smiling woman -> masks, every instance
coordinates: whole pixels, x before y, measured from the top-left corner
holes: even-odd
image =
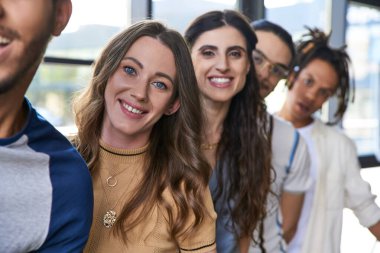
[[[163,20],[180,31],[184,30],[188,22],[197,15],[207,10],[218,9],[235,8],[236,0],[220,1],[192,0],[180,1],[165,0],[157,1],[119,0],[104,1],[100,0],[73,0],[73,11],[71,20],[61,36],[52,40],[46,52],[46,61],[42,64],[27,94],[29,99],[42,110],[43,115],[54,122],[54,126],[66,135],[76,134],[76,129],[71,108],[71,99],[74,93],[83,88],[91,74],[91,64],[108,40],[123,28],[138,20],[144,19],[151,14],[156,19]],[[146,8],[148,4],[144,2],[151,2],[151,13]],[[172,12],[174,7],[177,12]],[[90,6],[92,11],[88,11]]]
[[[177,251],[212,252],[215,248],[215,215],[209,190],[207,185],[210,173],[210,167],[199,152],[202,117],[195,76],[189,51],[185,42],[179,33],[164,27],[161,23],[153,21],[143,21],[137,23],[120,33],[110,41],[96,62],[92,80],[87,88],[76,100],[75,107],[78,134],[75,140],[76,145],[88,164],[93,176],[95,207],[93,224],[90,237],[84,252],[179,252]]]
[[[261,220],[265,215],[265,207],[266,197],[270,187],[271,174],[271,152],[269,140],[265,107],[259,93],[259,86],[251,54],[257,42],[257,38],[244,15],[232,10],[206,12],[193,20],[185,32],[185,37],[189,44],[199,87],[201,92],[201,98],[206,117],[206,121],[202,135],[204,144],[203,152],[214,169],[210,183],[215,209],[218,214],[217,221],[217,252],[227,253],[238,252],[240,245],[240,239],[253,237],[253,231],[257,229],[262,232]],[[253,240],[262,246],[263,240]]]
[[[179,103],[178,99],[173,100],[175,88],[174,83],[176,72],[176,68],[174,62],[174,56],[170,49],[158,41],[157,39],[145,36],[136,40],[120,63],[120,66],[110,78],[105,90],[105,109],[107,113],[104,116],[101,138],[107,143],[118,148],[138,148],[143,146],[147,143],[153,127],[158,120],[165,114],[175,113],[179,107]]]

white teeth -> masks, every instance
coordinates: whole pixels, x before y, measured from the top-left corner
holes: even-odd
[[[214,82],[221,83],[225,83],[230,82],[230,79],[228,78],[220,78],[215,77],[211,78],[211,81]]]
[[[0,44],[6,44],[10,43],[11,40],[7,38],[0,36]]]
[[[123,102],[123,107],[125,108],[130,112],[137,114],[142,114],[143,112],[126,104],[124,103]]]

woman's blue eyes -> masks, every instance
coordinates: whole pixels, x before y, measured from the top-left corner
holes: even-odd
[[[167,89],[167,85],[163,82],[155,81],[151,83],[153,86],[161,90],[163,90]],[[125,67],[124,66],[124,70],[128,75],[135,76],[136,76],[137,73],[135,69],[131,67],[127,67],[129,66]]]
[[[131,75],[135,75],[136,73],[135,69],[131,67],[124,67],[124,71],[128,74]]]
[[[159,89],[163,90],[167,88],[167,86],[162,82],[153,82],[152,84]]]

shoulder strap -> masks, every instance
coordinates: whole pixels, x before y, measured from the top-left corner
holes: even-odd
[[[290,155],[289,160],[289,162],[286,168],[286,173],[289,174],[294,158],[297,148],[300,136],[299,138],[299,134],[300,135],[298,131],[296,130],[295,129],[295,133],[293,145]]]

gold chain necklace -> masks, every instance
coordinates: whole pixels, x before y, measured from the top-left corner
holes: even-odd
[[[118,181],[116,177],[118,175],[126,171],[127,169],[126,167],[125,169],[118,172],[113,175],[108,171],[108,172],[110,175],[106,180],[106,184],[110,187],[115,187],[117,185]]]
[[[204,150],[212,150],[216,148],[219,142],[215,142],[217,143],[202,143],[201,145],[201,149]]]
[[[115,209],[124,195],[129,189],[137,174],[137,168],[131,180],[131,182],[117,201],[116,204],[107,211],[106,212],[103,217],[103,224],[106,228],[110,228],[113,226],[117,219],[117,214],[115,210]],[[104,194],[106,200],[107,206],[111,206],[107,195],[106,187],[104,186],[103,179],[101,175],[101,172],[99,172],[101,183]],[[117,180],[115,177],[116,183],[116,184],[111,186],[108,183],[110,177],[108,177],[106,181],[107,185],[113,187],[117,185]],[[121,171],[113,176],[114,178],[117,174],[121,174]],[[126,171],[126,168],[125,170],[122,171]]]
[[[117,214],[115,210],[120,201],[127,192],[132,184],[137,174],[138,169],[136,169],[134,174],[131,180],[131,182],[125,190],[114,206],[107,211],[106,212],[103,217],[103,224],[106,228],[110,228],[113,226],[117,219]],[[128,169],[125,169],[120,171],[113,175],[112,176],[108,170],[109,175],[110,174],[105,181],[108,186],[112,188],[114,188],[118,183],[116,176],[126,171]],[[106,190],[106,187],[104,186],[103,179],[101,175],[101,171],[99,171],[100,181],[101,179],[101,184],[108,207],[109,206],[111,206],[109,202]],[[121,155],[119,154],[114,152],[100,145],[100,148],[107,152],[108,153],[116,155]],[[125,156],[135,156],[140,155],[146,152],[146,150],[142,151],[143,152],[127,155],[122,155]]]

